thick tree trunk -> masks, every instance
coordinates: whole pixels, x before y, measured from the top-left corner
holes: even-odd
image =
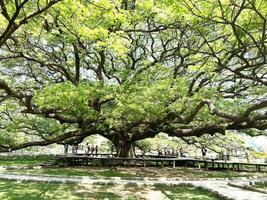
[[[116,148],[117,156],[118,157],[128,157],[132,158],[135,157],[134,146],[132,142],[133,141],[124,141],[121,140],[113,142]]]

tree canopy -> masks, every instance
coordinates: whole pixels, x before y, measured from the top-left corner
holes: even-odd
[[[224,134],[228,130],[245,130],[252,135],[263,134],[267,126],[267,105],[266,24],[267,2],[262,0],[203,0],[199,1],[189,0],[180,1],[168,0],[153,1],[149,0],[40,0],[36,1],[22,0],[11,1],[4,0],[0,2],[1,13],[0,18],[0,125],[0,151],[7,151],[35,145],[47,145],[53,143],[79,143],[88,135],[100,134],[114,143],[120,156],[129,156],[131,152],[131,144],[142,139],[153,137],[162,132],[172,136],[183,138],[194,136]]]

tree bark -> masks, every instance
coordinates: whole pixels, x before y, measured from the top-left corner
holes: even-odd
[[[125,157],[134,158],[135,156],[134,146],[132,141],[128,140],[125,141],[121,140],[116,140],[118,141],[113,141],[113,145],[114,144],[116,149],[117,157]]]

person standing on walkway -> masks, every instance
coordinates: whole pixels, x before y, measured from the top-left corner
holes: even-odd
[[[159,156],[163,155],[162,150],[159,146],[158,148],[158,156]]]
[[[65,143],[64,146],[64,154],[68,154],[68,149],[69,145]]]
[[[231,154],[232,151],[230,147],[227,148],[226,158],[229,162]]]
[[[182,147],[179,149],[180,155],[180,157],[185,157],[184,153],[184,149]]]
[[[164,154],[166,157],[167,153],[167,147],[165,147],[164,150]]]
[[[245,154],[247,162],[250,163],[250,149],[248,146],[245,151]]]
[[[90,155],[90,152],[91,148],[89,144],[90,143],[86,143],[85,149],[85,153],[86,155]]]
[[[73,145],[72,148],[72,154],[76,154],[76,145]]]
[[[74,154],[76,154],[77,156],[78,150],[78,144],[75,144],[74,147]]]
[[[226,154],[226,150],[224,148],[221,153],[222,159],[222,160],[226,162],[227,159]]]
[[[175,151],[176,157],[179,157],[180,155],[180,151],[178,146],[177,146]]]
[[[95,148],[95,153],[97,157],[98,154],[98,145],[96,145]]]
[[[173,147],[171,149],[171,155],[174,156],[175,156],[175,151]]]
[[[91,154],[93,157],[95,149],[94,145],[93,144],[91,147]]]
[[[206,160],[206,156],[207,150],[204,146],[201,148],[202,155],[202,159],[205,160]]]

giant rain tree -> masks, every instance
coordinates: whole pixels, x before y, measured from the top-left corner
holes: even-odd
[[[14,1],[22,7],[15,6],[9,1],[1,1],[1,9],[0,28],[2,37],[0,41],[0,72],[1,76],[0,83],[1,138],[0,142],[1,152],[36,145],[47,145],[53,143],[78,143],[90,135],[99,134],[112,141],[116,147],[118,156],[133,156],[132,144],[140,140],[154,136],[161,132],[181,138],[206,134],[223,134],[228,130],[265,130],[267,126],[267,111],[266,86],[267,82],[266,59],[266,22],[267,2],[258,0],[254,1],[246,0],[233,1],[229,0],[200,1],[186,0],[182,2],[168,0],[164,1],[78,0],[80,1],[66,0],[60,1],[36,1],[37,5],[24,1]],[[18,19],[10,20],[11,16],[18,8],[22,11],[17,14]],[[13,23],[14,27],[8,32],[8,21]],[[38,13],[33,15],[32,10],[36,7]],[[24,23],[18,26],[16,21]]]

